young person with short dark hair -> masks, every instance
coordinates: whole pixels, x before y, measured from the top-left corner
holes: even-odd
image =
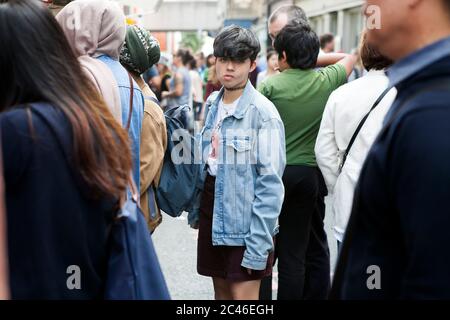
[[[279,63],[281,74],[273,76],[261,84],[259,91],[274,103],[284,123],[286,135],[287,165],[283,178],[286,194],[279,220],[280,228],[276,246],[278,261],[279,280],[278,299],[323,299],[327,296],[330,284],[330,266],[328,245],[323,223],[325,211],[324,198],[327,193],[323,178],[315,159],[314,148],[323,111],[330,94],[341,85],[345,84],[354,64],[354,58],[348,55],[336,64],[322,69],[318,71],[314,70],[319,52],[319,38],[306,22],[288,25],[283,28],[275,39],[274,46],[279,55]]]
[[[223,86],[220,92],[212,94],[206,103],[210,109],[203,129],[200,135],[202,159],[200,185],[202,190],[196,206],[200,210],[192,212],[189,221],[195,223],[199,217],[198,261],[197,268],[201,275],[212,277],[216,299],[258,299],[261,279],[271,273],[274,256],[274,246],[273,239],[277,231],[277,220],[280,212],[284,194],[282,179],[285,163],[284,128],[279,115],[273,104],[253,88],[249,80],[249,73],[257,67],[255,61],[261,46],[252,31],[235,26],[231,26],[221,30],[214,43],[214,54],[217,58],[216,65],[217,76]]]

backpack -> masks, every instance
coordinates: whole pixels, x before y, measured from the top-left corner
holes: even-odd
[[[196,188],[196,182],[198,178],[200,169],[200,165],[195,163],[195,139],[183,125],[182,119],[189,108],[188,106],[180,106],[165,110],[165,115],[168,138],[167,141],[167,148],[164,157],[161,175],[158,187],[156,189],[156,200],[160,209],[172,217],[178,217],[185,211],[190,212],[194,204]],[[171,155],[181,155],[182,149],[182,158],[173,159]]]

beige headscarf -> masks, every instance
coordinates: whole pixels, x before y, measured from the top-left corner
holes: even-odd
[[[102,62],[94,58],[102,55],[106,55],[116,60],[119,60],[119,54],[125,39],[126,31],[125,17],[119,6],[114,2],[106,0],[77,0],[70,3],[65,7],[56,15],[56,19],[61,26],[73,50],[79,59],[80,63],[87,75],[93,82],[103,97],[110,110],[117,121],[122,125],[122,114],[120,96],[117,82],[109,68]]]

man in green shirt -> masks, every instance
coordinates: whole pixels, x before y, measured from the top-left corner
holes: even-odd
[[[268,79],[259,86],[258,90],[275,104],[284,122],[286,132],[287,160],[289,165],[296,165],[317,166],[314,151],[315,143],[325,105],[330,94],[336,89],[347,82],[346,72],[344,66],[340,64],[336,64],[316,71],[312,69],[307,70],[288,68],[278,75]]]
[[[286,193],[282,211],[279,220],[280,232],[277,238],[277,249],[279,277],[278,299],[323,299],[327,297],[330,285],[330,265],[328,245],[323,222],[325,211],[324,198],[327,192],[322,175],[317,166],[314,149],[323,111],[331,93],[340,86],[346,83],[355,63],[355,58],[350,55],[344,55],[334,64],[319,70],[315,70],[320,46],[318,37],[306,22],[285,25],[274,39],[274,46],[279,55],[279,63],[281,74],[273,76],[261,84],[258,90],[275,104],[284,123],[286,138],[287,166],[283,177]]]

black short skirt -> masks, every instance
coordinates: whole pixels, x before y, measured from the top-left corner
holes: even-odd
[[[214,200],[215,177],[208,175],[205,182],[204,190],[202,196],[200,211],[197,256],[197,270],[199,274],[205,276],[222,278],[233,282],[258,280],[271,275],[274,261],[274,255],[273,250],[269,255],[266,268],[265,270],[252,270],[251,276],[247,273],[247,269],[241,266],[246,246],[213,246],[212,241],[212,228]]]

